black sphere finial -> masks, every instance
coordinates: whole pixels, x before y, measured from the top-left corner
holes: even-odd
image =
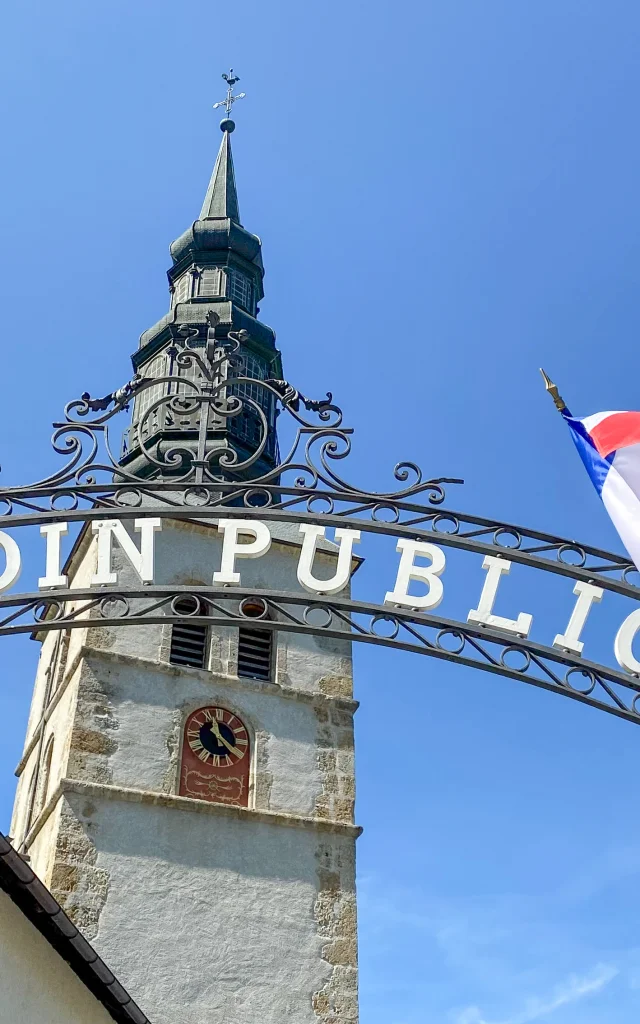
[[[222,132],[226,132],[231,133],[234,131],[236,126],[234,121],[229,118],[224,118],[220,123],[220,128]]]

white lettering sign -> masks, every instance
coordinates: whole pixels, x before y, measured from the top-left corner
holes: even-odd
[[[271,536],[268,527],[261,522],[250,520],[221,519],[218,523],[218,530],[224,535],[220,570],[213,573],[213,584],[237,585],[241,583],[240,573],[235,570],[235,561],[236,557],[253,558],[261,557],[269,551],[271,543]],[[247,543],[238,541],[240,536],[247,536],[254,539]]]
[[[313,567],[318,541],[325,538],[325,527],[311,524],[300,524],[300,532],[304,536],[297,568],[297,579],[304,588],[313,593],[332,595],[341,591],[348,585],[351,573],[352,551],[354,544],[359,543],[361,535],[359,530],[335,528],[335,538],[339,545],[336,569],[334,575],[326,580],[317,579],[313,574]]]
[[[53,523],[40,527],[40,534],[46,538],[46,549],[45,576],[39,578],[38,583],[39,588],[60,587],[66,587],[68,581],[66,575],[62,575],[60,570],[61,556],[61,537],[68,535],[68,525],[64,523]]]
[[[574,594],[578,596],[566,630],[564,634],[557,634],[553,642],[554,646],[581,655],[585,644],[579,639],[590,610],[593,604],[601,601],[604,591],[595,585],[582,581],[577,581],[574,587]]]
[[[623,669],[636,675],[640,675],[640,661],[634,657],[632,647],[634,639],[640,626],[640,609],[636,609],[624,620],[616,636],[614,643],[614,651],[616,659]]]
[[[0,592],[7,590],[15,584],[20,576],[21,568],[21,555],[19,547],[17,543],[12,536],[3,531],[0,531],[0,547],[3,551],[6,559],[6,563],[4,571],[0,575]]]
[[[488,569],[478,607],[469,611],[467,621],[491,626],[526,637],[530,630],[533,619],[532,614],[520,612],[515,620],[493,614],[493,609],[501,576],[510,574],[512,563],[508,560],[486,554],[483,561],[483,569]]]
[[[97,535],[97,569],[91,581],[91,585],[100,585],[117,583],[118,579],[116,572],[112,570],[112,558],[113,540],[115,539],[125,555],[143,582],[152,583],[154,578],[154,557],[155,533],[162,529],[160,518],[142,518],[134,520],[134,528],[141,536],[139,549],[120,520],[106,520],[93,522],[92,529]]]
[[[311,594],[333,596],[348,590],[354,566],[354,547],[361,542],[361,531],[339,526],[334,531],[334,542],[326,536],[326,526],[305,522],[298,527],[301,538],[295,571],[298,584]],[[410,609],[419,615],[437,608],[443,600],[444,586],[441,578],[446,566],[445,552],[440,546],[426,541],[400,537],[395,548],[400,555],[394,587],[384,595],[384,606]],[[91,527],[96,539],[96,568],[88,583],[92,587],[119,585],[119,572],[113,565],[115,544],[143,583],[153,583],[155,570],[155,534],[162,529],[161,519],[140,517],[133,521],[133,532],[139,534],[139,543],[124,523],[116,519],[95,520]],[[257,519],[219,519],[217,529],[222,539],[219,568],[213,571],[213,585],[241,586],[241,573],[237,565],[240,559],[263,557],[270,550],[272,539],[269,526]],[[532,629],[533,615],[520,611],[514,619],[496,614],[494,610],[501,578],[510,574],[512,562],[503,557],[485,554],[482,565],[486,574],[477,606],[468,612],[466,621],[526,638]],[[555,634],[553,648],[581,657],[585,645],[581,638],[593,605],[603,601],[604,589],[589,581],[578,580],[572,589],[576,599],[564,632]],[[63,571],[62,543],[69,532],[68,523],[45,524],[39,529],[44,541],[44,573],[38,580],[39,589],[46,591],[68,587],[68,577]],[[615,637],[614,652],[616,660],[624,671],[640,677],[640,659],[633,654],[634,641],[640,630],[640,607],[624,620]],[[0,594],[8,590],[19,580],[22,562],[19,545],[11,534],[0,530]],[[322,578],[322,554],[328,555],[327,578]],[[412,586],[419,593],[409,593]]]
[[[436,608],[442,601],[444,591],[443,584],[439,577],[445,569],[446,561],[444,550],[430,543],[399,538],[396,550],[401,553],[401,557],[394,590],[386,593],[384,603],[399,606],[405,606],[415,609],[424,610]],[[427,585],[427,593],[418,596],[408,594],[410,581],[419,581]],[[431,564],[426,566],[418,564],[414,561],[417,556],[429,558]]]

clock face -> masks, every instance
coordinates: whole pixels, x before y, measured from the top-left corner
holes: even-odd
[[[239,718],[223,708],[213,706],[200,709],[192,714],[187,723],[186,730],[186,741],[196,757],[204,764],[214,767],[231,767],[247,757],[249,742],[247,730]]]

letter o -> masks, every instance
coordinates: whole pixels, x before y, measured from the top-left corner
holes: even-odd
[[[6,566],[0,577],[0,592],[7,590],[16,582],[20,575],[21,569],[21,554],[17,543],[11,536],[3,531],[0,531],[0,547],[4,550],[6,558]]]

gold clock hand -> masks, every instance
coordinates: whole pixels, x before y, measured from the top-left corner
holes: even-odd
[[[239,758],[243,757],[243,752],[228,741],[226,739],[221,733],[217,721],[213,720],[211,724],[211,728],[217,740],[223,744],[228,750]]]
[[[220,735],[220,739],[229,752],[233,754],[240,759],[243,755],[243,751],[238,748],[226,740],[224,736]]]

